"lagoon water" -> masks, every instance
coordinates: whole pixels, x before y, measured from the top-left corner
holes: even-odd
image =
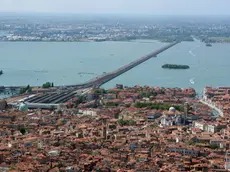
[[[55,85],[78,84],[103,73],[112,71],[132,61],[167,44],[154,41],[139,40],[130,42],[0,42],[0,68],[4,73],[0,78],[0,85],[8,86],[11,85],[41,85],[46,81],[54,82]],[[153,58],[140,65],[106,84],[103,87],[107,88],[114,87],[116,83],[127,85],[125,86],[144,85],[170,87],[194,87],[199,93],[206,85],[215,86],[230,86],[230,44],[215,44],[211,47],[206,47],[205,44],[198,41],[193,42],[183,42],[160,54],[157,58]],[[181,64],[190,65],[191,68],[187,70],[174,70],[162,69],[161,66],[166,63]]]

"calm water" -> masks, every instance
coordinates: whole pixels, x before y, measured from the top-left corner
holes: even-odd
[[[7,36],[8,34],[8,32],[2,31],[0,29],[0,36]]]
[[[4,75],[0,76],[0,85],[40,85],[48,81],[56,83],[54,85],[77,84],[86,81],[105,72],[109,72],[140,57],[165,45],[166,44],[154,41],[135,41],[133,42],[115,42],[83,43],[70,43],[62,42],[58,43],[52,42],[0,42],[0,70],[4,70]],[[229,57],[230,51],[230,44],[215,44],[211,47],[207,47],[202,43],[197,41],[193,42],[183,42],[170,49],[144,63],[104,85],[105,88],[114,87],[117,82],[128,86],[141,85],[145,85],[171,87],[194,87],[200,92],[205,85],[218,86],[223,86],[230,85],[230,61]],[[170,70],[162,69],[161,66],[166,63],[185,64],[190,65],[191,69],[187,70]],[[190,83],[191,78],[195,83],[193,84]],[[84,74],[80,75],[81,72],[91,74]]]

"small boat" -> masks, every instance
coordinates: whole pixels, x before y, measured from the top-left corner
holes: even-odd
[[[3,73],[2,69],[1,71],[0,69],[0,75],[4,74]]]
[[[193,78],[189,80],[191,84],[195,84],[195,82]]]

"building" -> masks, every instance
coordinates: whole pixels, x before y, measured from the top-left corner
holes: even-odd
[[[95,94],[93,92],[89,92],[87,95],[87,97],[86,97],[88,101],[96,99],[95,98]]]
[[[7,102],[4,100],[0,100],[0,110],[5,110],[7,106]]]
[[[121,84],[116,84],[116,88],[119,89],[123,89],[123,85]]]
[[[97,112],[93,110],[87,109],[79,109],[79,113],[85,115],[96,116],[97,114]]]
[[[228,152],[226,152],[225,157],[225,169],[228,170],[230,169],[230,153]]]
[[[194,128],[198,128],[202,130],[202,131],[214,133],[218,132],[222,129],[226,128],[226,125],[222,125],[217,123],[208,123],[204,121],[203,122],[201,121],[195,121],[194,120],[193,125]]]
[[[158,118],[162,116],[163,115],[159,112],[152,113],[154,112],[149,112],[146,117],[148,121],[154,121]]]
[[[105,93],[104,98],[108,100],[116,99],[116,97],[117,99],[116,94],[106,94]]]
[[[200,152],[198,151],[200,150],[197,150],[190,148],[183,147],[175,145],[176,146],[169,146],[168,149],[169,152],[174,152],[179,153],[183,155],[194,156],[198,156]]]
[[[202,122],[198,121],[194,121],[193,124],[194,129],[195,128],[199,128],[200,130],[204,131],[205,127],[205,124]]]
[[[170,107],[169,111],[168,112],[164,112],[162,117],[161,120],[161,126],[169,126],[178,125],[182,125],[183,121],[183,119],[182,115],[176,113],[176,111],[174,107]]]

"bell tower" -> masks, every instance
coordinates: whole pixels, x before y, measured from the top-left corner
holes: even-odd
[[[189,104],[190,103],[186,102],[184,104],[184,126],[186,123],[187,118],[189,109]]]
[[[108,119],[104,118],[102,120],[102,135],[104,140],[108,139],[107,138],[107,120]]]

